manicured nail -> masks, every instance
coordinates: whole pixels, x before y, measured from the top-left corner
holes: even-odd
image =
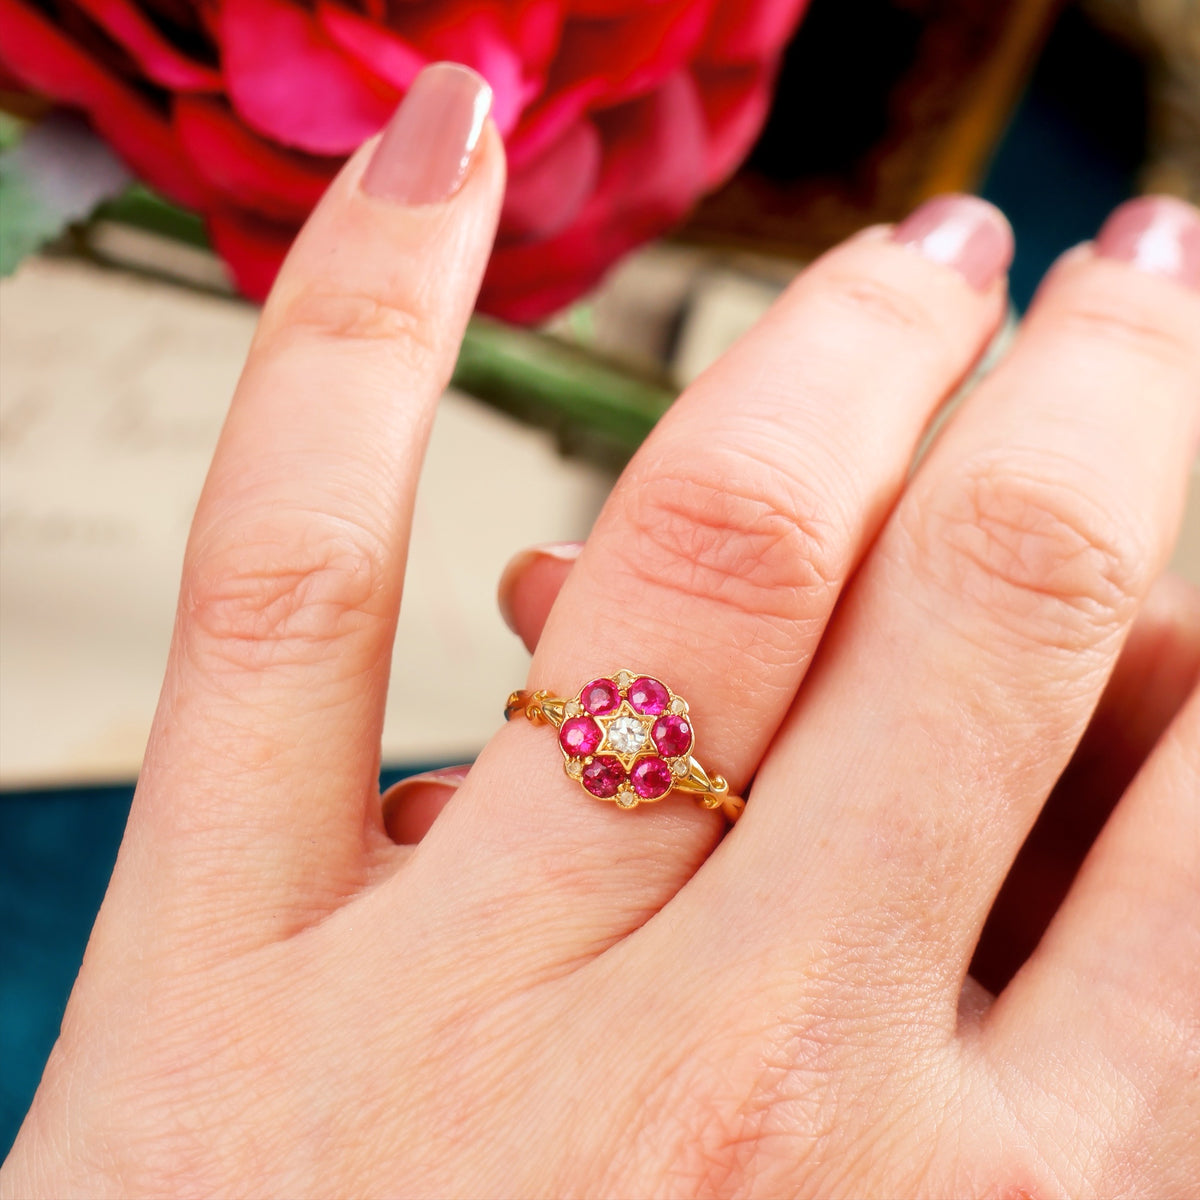
[[[382,798],[382,816],[385,828],[393,840],[399,844],[410,845],[419,842],[449,799],[466,779],[470,764],[464,764],[409,776],[399,781],[386,791]]]
[[[1095,242],[1096,253],[1101,256],[1127,262],[1144,271],[1169,277],[1195,288],[1200,288],[1200,212],[1186,202],[1171,197],[1155,196],[1141,198],[1125,203],[1113,212],[1103,226]]]
[[[896,242],[911,247],[928,259],[954,268],[978,291],[988,291],[1007,270],[1013,258],[1014,242],[1011,227],[1002,213],[988,202],[970,195],[946,195],[930,199],[893,229],[892,236]]]
[[[512,593],[518,582],[535,563],[542,561],[575,562],[583,548],[583,542],[556,542],[538,545],[519,552],[509,561],[504,570],[497,589],[498,604],[502,618],[512,632],[518,633],[511,602]]]
[[[415,788],[430,785],[438,785],[455,789],[463,783],[470,768],[470,764],[440,768],[408,776],[394,784],[388,791],[388,796],[404,796]]]
[[[362,177],[362,188],[370,195],[402,205],[413,206],[437,203],[447,200],[459,190],[468,173],[491,106],[492,90],[483,78],[468,67],[445,62],[429,65],[419,73],[387,127]]]

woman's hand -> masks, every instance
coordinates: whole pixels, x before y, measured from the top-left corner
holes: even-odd
[[[487,256],[502,190],[502,152],[471,74],[440,66],[422,76],[390,130],[347,167],[300,238],[267,306],[195,519],[166,684],[120,858],[44,1081],[3,1176],[2,1195],[857,1196],[1191,1195],[1200,1185],[1200,695],[1182,674],[1168,708],[1192,689],[1113,812],[1035,952],[996,997],[967,974],[982,928],[1020,846],[1072,757],[1173,542],[1200,427],[1200,265],[1200,217],[1171,201],[1137,201],[1054,268],[1008,357],[972,396],[910,479],[908,466],[929,419],[987,344],[1002,314],[1009,236],[1002,219],[979,201],[941,199],[893,230],[869,230],[813,264],[754,331],[682,396],[620,480],[537,636],[529,686],[563,692],[624,665],[662,676],[690,701],[704,761],[753,796],[725,840],[720,816],[672,798],[628,813],[589,799],[567,779],[550,733],[517,721],[500,731],[415,845],[388,838],[376,786],[381,716],[416,480],[427,431]]]

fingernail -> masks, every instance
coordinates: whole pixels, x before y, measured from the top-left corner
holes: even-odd
[[[398,781],[388,791],[389,796],[396,794],[402,795],[415,787],[432,784],[455,788],[463,783],[470,768],[470,764],[441,768],[408,776]]]
[[[518,581],[536,562],[545,560],[572,562],[576,560],[583,548],[583,542],[555,542],[541,544],[521,551],[510,560],[504,569],[497,590],[498,604],[501,616],[510,631],[518,633],[511,604],[512,593]]]
[[[384,826],[392,840],[401,845],[415,844],[420,841],[451,796],[466,779],[470,764],[465,764],[431,771],[406,777],[387,790],[381,799],[381,813]]]
[[[1200,212],[1190,205],[1172,197],[1155,196],[1136,199],[1117,208],[1104,224],[1095,242],[1096,253],[1101,256],[1129,263],[1143,271],[1169,277],[1195,288],[1200,288]]]
[[[957,270],[975,290],[988,291],[1007,271],[1013,258],[1014,242],[1011,228],[1003,213],[987,202],[971,195],[945,195],[929,200],[893,229],[893,240],[916,250],[926,258]]]
[[[445,62],[429,65],[419,73],[385,130],[362,177],[362,189],[370,195],[402,205],[415,206],[446,201],[459,190],[468,173],[491,106],[492,90],[483,78],[468,67]]]

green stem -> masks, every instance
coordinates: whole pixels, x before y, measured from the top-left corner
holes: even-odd
[[[135,184],[122,195],[100,206],[94,216],[148,231],[173,240],[197,247],[208,248],[209,242],[203,220],[196,214],[172,204],[140,184]]]
[[[658,382],[631,374],[624,368],[553,337],[477,315],[469,324],[453,377],[454,386],[501,410],[555,433],[564,450],[610,465],[623,465],[674,399],[675,392]],[[203,221],[195,214],[175,206],[138,184],[120,197],[100,207],[96,215],[192,245],[208,247]]]
[[[643,440],[674,399],[675,392],[656,382],[633,375],[620,367],[552,337],[477,315],[469,323],[453,378],[454,386],[526,421],[555,433],[565,451],[599,458],[611,465],[622,464]]]

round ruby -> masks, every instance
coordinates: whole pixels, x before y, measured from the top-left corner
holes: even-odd
[[[601,798],[610,798],[616,794],[626,777],[624,770],[614,757],[602,756],[593,759],[583,767],[581,781],[585,789],[595,796]]]
[[[640,677],[631,684],[628,691],[629,702],[636,712],[649,715],[656,715],[663,712],[669,703],[670,697],[668,690],[660,681],[647,677]]]
[[[582,691],[580,702],[586,711],[594,715],[604,715],[615,711],[620,704],[620,692],[611,680],[599,678],[586,685]]]
[[[644,799],[653,799],[663,795],[671,788],[672,776],[668,764],[659,757],[647,757],[638,761],[631,773],[632,785],[638,796]]]
[[[668,714],[659,718],[655,723],[652,730],[652,738],[655,745],[662,754],[669,757],[675,757],[686,753],[692,745],[693,737],[690,725],[684,717],[673,714]]]
[[[559,738],[561,747],[570,755],[584,757],[594,753],[602,739],[602,731],[595,721],[585,715],[566,720],[561,726]]]

